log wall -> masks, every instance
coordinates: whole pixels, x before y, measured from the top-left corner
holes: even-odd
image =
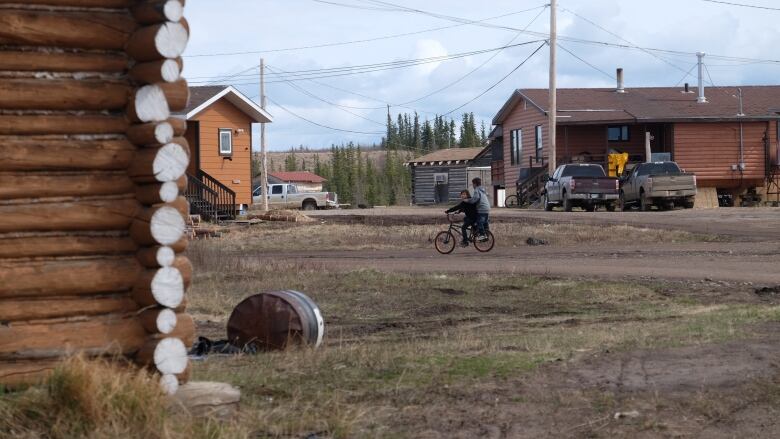
[[[189,28],[182,15],[184,0],[37,0],[22,2],[0,0],[0,265],[0,385],[13,386],[38,383],[67,355],[82,351],[88,355],[123,355],[160,373],[160,382],[166,392],[173,393],[188,375],[187,351],[196,331],[191,317],[184,313],[186,290],[191,281],[192,266],[182,253],[186,247],[183,227],[189,207],[180,195],[190,149],[183,138],[187,123],[170,116],[186,107],[189,87],[180,75]]]

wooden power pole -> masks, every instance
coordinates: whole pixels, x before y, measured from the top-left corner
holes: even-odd
[[[269,207],[268,200],[269,200],[268,189],[268,178],[267,155],[267,146],[265,132],[266,123],[261,123],[261,191],[263,199],[262,205],[264,211],[268,211]],[[264,79],[264,59],[260,58],[260,91],[261,107],[264,111],[266,107],[266,101]]]
[[[557,29],[557,0],[551,0],[550,7],[550,30],[549,47],[550,51],[549,70],[549,105],[548,114],[549,136],[549,147],[548,162],[550,176],[555,171],[557,164],[556,150],[557,106],[556,67]]]

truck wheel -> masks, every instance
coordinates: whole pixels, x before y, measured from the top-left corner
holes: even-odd
[[[585,209],[588,212],[595,212],[597,207],[595,204],[589,203],[591,204],[586,204]]]
[[[606,210],[610,212],[614,212],[616,209],[617,204],[618,203],[614,202],[606,205]]]
[[[686,199],[682,204],[685,209],[690,209],[694,207],[695,202],[695,198],[690,198],[692,199]]]
[[[640,195],[640,210],[643,211],[648,211],[650,210],[652,206],[652,202],[648,199],[644,192],[643,191]]]
[[[313,211],[317,209],[317,207],[316,202],[310,201],[305,201],[302,206],[302,209],[306,211]]]
[[[571,212],[573,207],[573,204],[571,198],[570,200],[568,196],[565,191],[562,195],[562,202],[563,210],[566,212]]]
[[[552,211],[553,209],[553,205],[549,202],[547,193],[546,195],[545,193],[543,200],[544,208],[545,211]]]

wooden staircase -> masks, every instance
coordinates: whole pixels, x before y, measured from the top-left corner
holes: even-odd
[[[202,171],[198,171],[196,175],[187,174],[188,182],[185,196],[190,204],[190,210],[191,214],[199,215],[205,220],[217,222],[235,219],[238,212],[236,208],[236,196],[235,192],[208,174]]]

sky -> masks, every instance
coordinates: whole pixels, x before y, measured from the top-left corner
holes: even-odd
[[[384,131],[388,103],[394,119],[399,112],[418,112],[421,120],[454,111],[449,116],[459,120],[463,112],[473,112],[477,121],[489,122],[516,88],[546,88],[548,84],[549,47],[541,46],[549,31],[550,9],[544,0],[425,0],[188,0],[185,11],[192,33],[185,56],[184,75],[192,85],[230,84],[258,102],[260,57],[265,60],[268,109],[275,119],[267,128],[269,150],[287,150],[300,145],[316,149],[349,142],[368,145],[379,142]],[[557,74],[558,87],[615,87],[614,69],[624,67],[626,87],[696,85],[695,52],[705,52],[705,81],[716,86],[780,84],[780,62],[758,62],[743,59],[780,60],[780,26],[780,0],[733,0],[738,3],[771,8],[759,9],[701,0],[559,0]],[[361,68],[360,74],[351,74],[357,66],[426,58],[426,62],[400,68]],[[599,41],[633,47],[622,48],[571,40]],[[253,148],[259,150],[259,129],[253,131]],[[668,50],[673,52],[641,50],[636,47]],[[408,35],[377,40],[376,38],[400,34]],[[350,44],[331,44],[374,39]],[[431,14],[412,12],[411,7]],[[343,69],[324,73],[320,69]],[[538,49],[521,67],[517,67]]]

